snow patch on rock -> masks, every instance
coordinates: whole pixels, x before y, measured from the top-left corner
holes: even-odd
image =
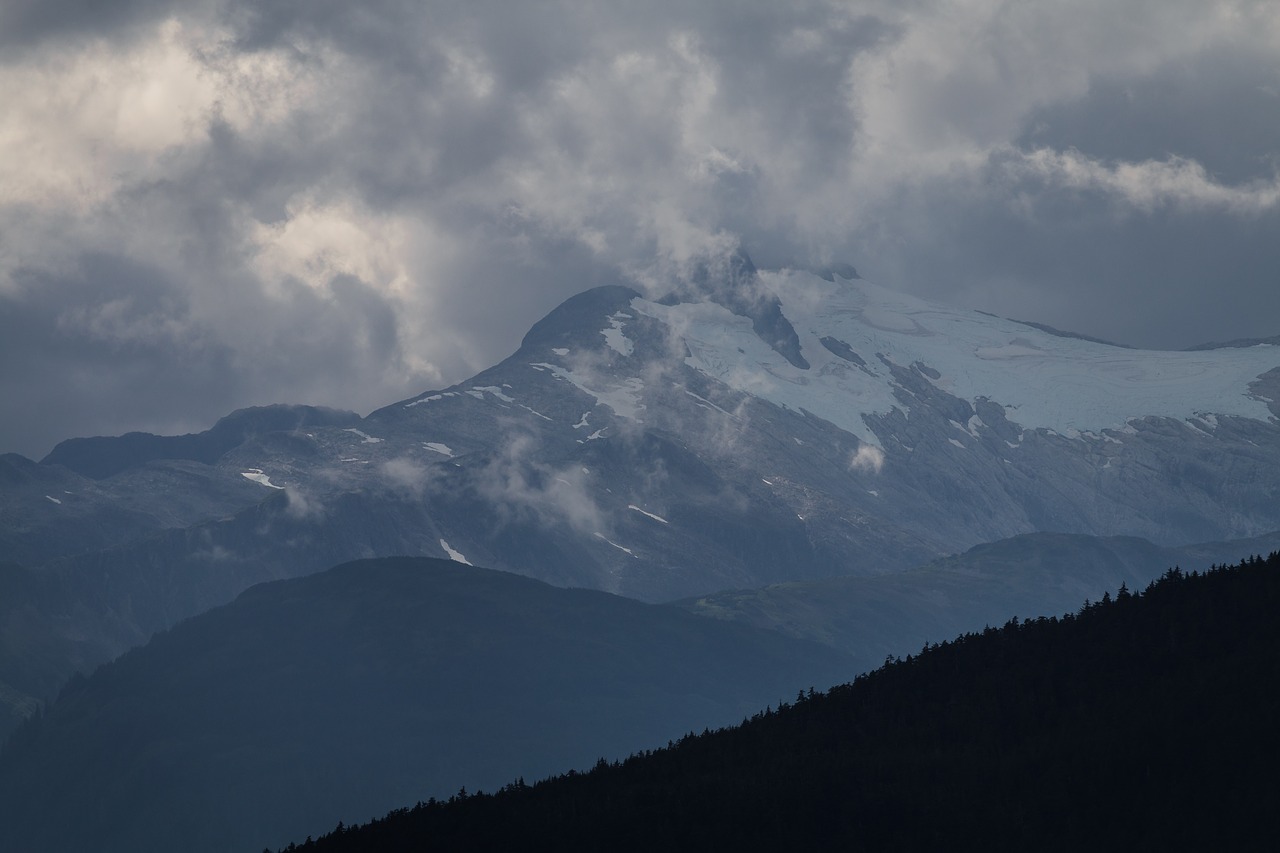
[[[242,473],[242,477],[272,489],[282,490],[286,487],[276,485],[272,483],[269,476],[263,473],[263,470],[254,468]]]
[[[601,332],[608,346],[623,356],[630,356],[634,349],[633,343],[623,332],[623,320],[632,319],[632,315],[616,312],[609,319],[610,327]]]
[[[514,399],[503,392],[502,389],[496,386],[474,386],[465,392],[469,395],[479,399],[483,400],[486,393],[490,394],[507,403],[515,403]]]
[[[557,365],[538,363],[529,366],[551,372],[557,378],[571,383],[596,400],[598,404],[607,406],[618,416],[637,421],[641,420],[640,413],[645,407],[640,398],[645,385],[641,379],[634,377],[628,377],[617,383],[602,376],[587,376]]]
[[[666,519],[662,517],[647,511],[631,503],[627,508],[637,512],[663,524],[670,524]]]
[[[631,549],[612,541],[599,532],[595,532],[594,536],[604,541],[610,545],[628,554],[633,557],[637,557]]]
[[[441,538],[439,541],[441,547],[452,561],[458,562],[469,566],[473,565],[461,552],[453,548],[445,539]]]
[[[410,408],[418,405],[441,400],[450,397],[458,396],[458,392],[443,392],[441,393],[433,394],[411,402],[406,404],[404,408]]]

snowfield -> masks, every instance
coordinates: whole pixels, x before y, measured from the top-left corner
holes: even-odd
[[[808,273],[759,273],[760,284],[781,298],[783,313],[794,326],[810,370],[795,367],[754,333],[751,321],[711,302],[663,305],[643,299],[633,299],[632,308],[675,329],[691,351],[686,363],[735,389],[795,411],[807,410],[872,444],[880,444],[862,416],[902,408],[887,361],[904,368],[922,365],[921,375],[943,391],[972,402],[985,398],[1006,408],[1006,417],[1026,429],[1047,429],[1066,435],[1124,429],[1130,418],[1156,416],[1198,421],[1198,429],[1213,429],[1217,422],[1206,416],[1237,416],[1267,421],[1271,416],[1265,400],[1250,394],[1249,384],[1263,373],[1280,365],[1280,347],[1268,346],[1188,352],[1134,350],[1054,335],[1014,321],[930,303],[859,280],[829,282]],[[838,341],[863,360],[862,365],[832,352],[821,339]]]

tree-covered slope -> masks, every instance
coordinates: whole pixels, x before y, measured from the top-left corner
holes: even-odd
[[[847,658],[821,646],[594,591],[555,588],[526,578],[433,559],[394,558],[350,563],[315,576],[255,586],[227,605],[180,624],[67,688],[45,714],[16,733],[0,756],[0,849],[34,851],[252,850],[325,830],[339,820],[364,820],[419,797],[500,785],[520,775],[535,778],[678,737],[690,729],[731,723],[803,686],[834,684],[852,673]]]
[[[1189,577],[1173,570],[1138,596],[1127,592],[1060,619],[1039,619],[968,635],[896,662],[843,687],[758,716],[739,727],[684,739],[671,747],[530,786],[513,784],[496,793],[417,805],[363,827],[343,830],[299,847],[307,851],[540,850],[901,850],[994,849],[1076,850],[1265,849],[1274,842],[1280,702],[1280,554]]]

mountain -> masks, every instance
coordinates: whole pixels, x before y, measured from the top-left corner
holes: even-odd
[[[0,605],[4,641],[54,649],[77,643],[85,660],[107,660],[179,620],[230,600],[253,583],[314,573],[347,559],[395,555],[450,557],[542,579],[655,601],[838,576],[867,577],[906,569],[992,541],[1033,532],[1142,537],[1162,546],[1263,535],[1280,529],[1280,351],[1275,345],[1176,353],[1123,349],[973,312],[922,302],[846,275],[853,269],[760,272],[741,254],[705,266],[657,300],[617,286],[592,289],[568,300],[535,325],[512,356],[461,384],[420,394],[355,420],[350,414],[298,407],[237,413],[201,436],[100,439],[64,443],[39,464],[11,455],[0,460],[0,556],[40,575],[43,605],[16,598]],[[0,695],[43,698],[35,682],[0,670]]]
[[[679,603],[699,615],[777,630],[791,636],[814,640],[852,655],[859,673],[873,669],[890,656],[900,657],[917,652],[925,645],[1006,621],[1011,615],[1028,620],[1073,611],[1083,601],[1097,601],[1123,587],[1140,590],[1172,568],[1202,569],[1211,565],[1231,564],[1248,555],[1280,551],[1280,533],[1243,540],[1165,548],[1136,537],[1091,537],[1078,534],[1032,533],[977,546],[962,554],[937,560],[915,569],[871,577],[842,577],[774,585],[752,590],[728,590]]]
[[[348,414],[290,407],[270,423],[239,412],[201,436],[72,440],[54,449],[41,468],[74,470],[106,485],[166,458],[186,462],[209,478],[189,491],[256,485],[261,500],[275,487],[289,492],[297,514],[324,515],[341,496],[356,494],[420,506],[429,520],[407,534],[422,555],[449,555],[550,579],[577,565],[579,582],[650,601],[731,587],[905,568],[988,541],[1034,531],[1140,536],[1165,545],[1252,536],[1280,529],[1280,347],[1268,346],[1195,352],[1158,352],[1123,349],[982,314],[925,303],[862,281],[797,272],[760,273],[739,254],[653,301],[623,287],[597,288],[570,299],[533,327],[513,356],[459,385],[404,400],[356,421]],[[68,511],[27,490],[22,498],[49,516]],[[20,563],[43,566],[58,555],[14,555]],[[371,534],[368,549],[385,554],[386,543]],[[233,503],[209,524],[247,508]],[[257,546],[251,539],[234,550],[248,557]]]
[[[346,427],[358,425],[360,418],[356,413],[308,406],[273,405],[240,410],[219,420],[212,428],[202,433],[177,436],[160,436],[136,432],[117,437],[76,438],[60,442],[41,464],[62,466],[86,477],[99,480],[159,460],[189,460],[211,465],[227,452],[252,438],[269,433],[295,431],[314,426]]]
[[[821,687],[850,678],[849,659],[822,646],[595,591],[558,589],[524,577],[422,557],[353,562],[304,578],[254,586],[230,604],[184,622],[66,689],[45,714],[15,734],[0,757],[0,848],[48,851],[253,850],[331,828],[336,820],[363,820],[419,798],[496,787],[520,775],[534,780],[571,766],[584,767],[708,726],[726,725],[813,684]]]
[[[0,555],[22,564],[39,565],[62,557],[94,552],[170,529],[178,529],[229,516],[263,501],[261,484],[243,476],[233,476],[212,466],[228,451],[254,439],[282,441],[302,429],[313,426],[343,427],[361,422],[357,414],[307,406],[277,405],[240,410],[226,417],[203,433],[179,436],[132,433],[117,437],[76,438],[61,442],[39,465],[16,454],[0,454]],[[294,451],[305,453],[305,446],[295,446]]]
[[[1225,342],[1214,342],[1197,345],[1187,349],[1190,351],[1200,351],[1227,348],[1240,348],[1262,346],[1280,346],[1280,336],[1271,336],[1264,338],[1237,339]]]
[[[98,481],[60,466],[39,464],[16,454],[0,454],[0,555],[9,560],[32,566],[42,565],[67,557],[92,553],[148,537],[166,529],[178,529],[225,517],[262,501],[262,488],[241,477],[238,482],[216,468],[186,460],[153,461]]]
[[[1280,553],[1192,577],[1172,572],[1139,595],[1127,593],[1061,619],[1015,620],[923,651],[827,693],[800,696],[793,705],[756,716],[738,727],[682,739],[678,744],[530,786],[519,781],[496,792],[404,807],[364,827],[340,827],[325,837],[287,848],[312,853],[429,850],[618,851],[775,850],[1132,850],[1269,849],[1274,839],[1273,805],[1280,789],[1273,763],[1280,741],[1275,719],[1280,710],[1280,636],[1273,617],[1280,602]]]

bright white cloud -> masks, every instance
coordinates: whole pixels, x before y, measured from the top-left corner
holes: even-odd
[[[883,451],[874,445],[864,444],[852,456],[850,466],[852,470],[870,473],[878,473],[882,470],[885,459]]]
[[[218,95],[213,81],[201,75],[201,64],[193,58],[186,31],[177,22],[167,22],[144,44],[121,49],[100,43],[74,53],[56,52],[39,62],[0,68],[0,92],[4,92],[4,109],[0,111],[0,179],[4,203],[70,208],[83,213],[109,197],[129,173],[154,169],[156,157],[168,148],[188,142],[203,132],[202,117]]]
[[[249,132],[285,120],[295,111],[313,102],[320,89],[314,69],[283,52],[237,53],[227,43],[231,35],[224,29],[208,29],[171,19],[153,25],[146,37],[118,45],[99,39],[71,50],[54,50],[35,61],[0,67],[0,92],[4,92],[0,121],[0,203],[70,208],[84,215],[134,181],[163,178],[172,169],[175,150],[206,143],[209,119],[214,115],[239,132]]]
[[[404,296],[412,289],[409,262],[411,240],[422,233],[408,217],[374,211],[347,198],[326,203],[303,197],[289,200],[284,219],[273,223],[252,222],[252,262],[262,281],[269,285],[294,278],[322,291],[335,276],[348,275],[376,285],[381,292]]]
[[[900,184],[982,171],[989,156],[1018,136],[1029,113],[1043,104],[1083,97],[1097,77],[1140,77],[1213,49],[1236,50],[1248,45],[1264,45],[1280,24],[1280,13],[1274,5],[1255,3],[1009,3],[998,0],[961,0],[906,6],[888,13],[904,35],[853,58],[849,73],[849,101],[859,119],[861,132],[850,166],[856,188],[877,198],[894,192]],[[1278,52],[1275,41],[1262,49],[1273,56]]]

